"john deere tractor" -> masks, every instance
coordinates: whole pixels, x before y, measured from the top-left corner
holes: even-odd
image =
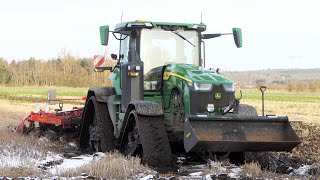
[[[257,111],[250,105],[240,104],[235,95],[234,83],[216,72],[205,68],[205,51],[204,40],[219,37],[223,35],[233,35],[235,43],[239,49],[242,45],[242,34],[240,28],[233,28],[231,33],[221,34],[204,34],[206,27],[204,23],[197,24],[139,21],[118,23],[113,31],[109,31],[109,26],[100,26],[101,45],[107,46],[110,33],[119,41],[120,46],[119,55],[113,54],[112,57],[118,61],[114,67],[97,67],[95,71],[111,71],[110,77],[114,86],[91,87],[88,92],[81,124],[80,139],[80,148],[91,151],[110,151],[117,149],[121,152],[128,155],[140,156],[142,161],[154,166],[162,164],[169,164],[172,160],[171,152],[179,148],[187,152],[241,153],[251,151],[257,152],[262,151],[289,151],[299,144],[300,140],[295,133],[289,123],[287,117],[273,116],[258,116]]]

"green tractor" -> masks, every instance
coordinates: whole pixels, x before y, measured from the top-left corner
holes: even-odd
[[[193,152],[235,153],[239,155],[244,152],[277,151],[290,151],[301,142],[290,125],[287,117],[273,116],[258,116],[257,111],[252,106],[239,103],[239,99],[235,98],[234,83],[218,73],[205,68],[205,58],[204,40],[218,37],[222,35],[233,35],[235,43],[238,48],[242,46],[242,36],[240,28],[233,28],[232,33],[222,34],[202,34],[207,29],[204,23],[197,24],[139,21],[134,21],[117,24],[114,31],[109,31],[109,26],[100,26],[100,32],[101,44],[107,46],[110,33],[120,42],[119,56],[114,54],[111,56],[118,61],[114,67],[96,67],[97,71],[111,71],[110,79],[113,83],[113,87],[91,87],[88,92],[81,124],[80,137],[80,148],[91,151],[111,151],[116,149],[127,155],[140,156],[143,162],[153,166],[165,165],[172,163],[172,152],[182,148],[186,153]]]

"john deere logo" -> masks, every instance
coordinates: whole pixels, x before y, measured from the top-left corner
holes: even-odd
[[[220,98],[221,100],[221,93],[215,93],[215,99],[219,100]]]

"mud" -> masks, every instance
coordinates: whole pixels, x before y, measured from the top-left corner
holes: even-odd
[[[291,124],[299,137],[302,141],[302,143],[292,151],[292,156],[300,157],[302,159],[307,163],[309,164],[313,162],[320,162],[320,126],[318,125],[301,122],[295,121],[297,122],[291,122]]]
[[[266,155],[268,161],[261,165],[264,171],[272,173],[292,175],[304,176],[308,176],[316,178],[320,176],[320,126],[315,125],[302,122],[295,121],[290,123],[299,137],[303,142],[291,151],[293,152],[268,152]],[[210,169],[210,167],[205,163],[205,159],[194,156],[182,156],[177,159],[179,169],[177,174],[182,176],[197,171],[199,171],[205,166]],[[216,175],[211,179],[220,179]],[[252,160],[259,162],[258,158]],[[242,177],[238,179],[246,178],[247,177]],[[229,167],[224,165],[223,165],[223,167]]]
[[[311,175],[320,174],[319,168],[320,166],[319,161],[320,163],[320,127],[315,125],[305,123],[296,121],[297,122],[290,122],[299,137],[303,142],[291,151],[293,152],[278,152],[269,153],[270,164],[267,169],[272,172],[287,174],[292,173],[296,169],[305,165],[310,165],[311,167],[309,174]]]
[[[302,141],[302,143],[291,152],[270,152],[267,154],[269,162],[267,162],[267,166],[262,166],[265,172],[275,173],[279,175],[295,175],[303,177],[308,175],[314,179],[320,176],[320,127],[301,122],[291,122],[291,124]],[[173,154],[176,158],[176,167],[165,172],[161,173],[168,173],[172,174],[172,177],[189,177],[192,173],[203,172],[212,168],[212,160],[197,156],[198,155],[186,154],[177,154]],[[68,136],[67,137],[57,132],[51,131],[44,133],[35,133],[33,134],[39,137],[44,136],[53,141],[66,141],[69,143],[73,141],[76,145],[75,139]],[[81,155],[81,152],[77,151],[77,147],[70,147],[70,146],[63,149],[66,158],[68,158]],[[241,167],[232,164],[228,162],[228,159],[217,161],[214,158],[213,160],[217,162],[224,162],[218,166],[227,171],[232,173],[232,169]],[[235,178],[229,174],[224,173],[225,171],[221,171],[221,174],[216,174],[210,175],[210,179],[231,179]],[[240,175],[235,179],[252,179],[251,177]],[[205,174],[200,175],[203,178]]]

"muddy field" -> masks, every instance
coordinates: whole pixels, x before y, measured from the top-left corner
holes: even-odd
[[[262,169],[260,164],[253,162],[237,166],[228,162],[228,159],[203,158],[196,155],[175,154],[176,160],[175,170],[159,173],[154,170],[154,168],[140,164],[140,159],[133,157],[125,157],[116,152],[112,153],[83,154],[77,151],[77,144],[75,140],[59,136],[52,132],[49,132],[44,135],[22,136],[16,133],[12,127],[15,127],[26,113],[34,109],[34,103],[26,103],[9,100],[0,100],[0,116],[2,122],[0,126],[0,179],[7,177],[17,178],[20,177],[30,178],[35,177],[46,179],[59,178],[63,177],[76,179],[81,178],[91,179],[100,177],[114,179],[172,179],[176,178],[181,179],[320,179],[320,124],[316,123],[293,121],[291,123],[296,132],[303,142],[290,153],[268,153],[269,161]],[[65,106],[66,108],[74,106],[73,105]]]

